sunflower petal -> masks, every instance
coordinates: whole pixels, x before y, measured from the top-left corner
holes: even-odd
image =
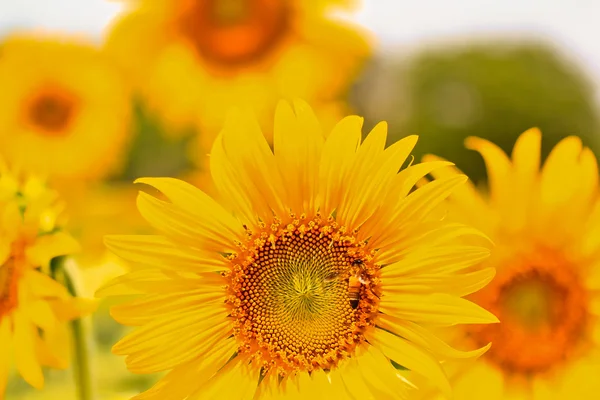
[[[421,250],[415,250],[400,261],[393,264],[387,265],[381,269],[381,274],[382,278],[389,279],[396,277],[407,276],[418,276],[424,273],[448,273],[455,272],[476,264],[488,258],[490,254],[490,250],[486,248],[478,246],[467,246],[450,245],[431,248],[424,248]]]
[[[452,392],[451,387],[445,374],[441,366],[431,355],[415,346],[410,342],[402,338],[380,329],[376,329],[370,341],[382,351],[385,356],[399,364],[428,378],[445,394],[450,397]]]
[[[187,249],[182,247],[165,237],[150,235],[110,235],[105,237],[104,241],[107,247],[114,253],[125,260],[157,268],[171,269],[177,271],[202,272],[209,272],[222,271],[227,269],[227,262],[223,257],[219,257],[216,253],[211,254],[207,252],[194,249]]]
[[[244,234],[241,224],[215,201],[209,196],[199,189],[181,180],[172,178],[139,178],[134,182],[150,185],[165,194],[169,200],[186,212],[199,218],[206,224],[215,228],[221,229],[224,237],[235,237],[241,239]]]
[[[462,351],[454,349],[436,336],[429,330],[412,321],[405,320],[388,315],[382,314],[377,325],[421,347],[426,349],[432,353],[448,359],[456,359],[477,358],[484,354],[491,346],[491,343],[479,349],[471,351]]]
[[[324,143],[321,159],[319,173],[319,203],[321,211],[325,216],[329,216],[338,205],[341,200],[344,178],[348,172],[353,158],[360,144],[363,119],[357,116],[350,116],[341,120],[334,128]]]
[[[44,385],[44,378],[40,364],[36,356],[34,335],[38,334],[34,330],[34,326],[30,323],[24,315],[20,313],[14,313],[14,336],[13,334],[15,361],[17,369],[25,381],[35,388],[41,390]]]
[[[437,293],[428,295],[396,294],[392,294],[388,296],[382,296],[380,307],[380,311],[386,314],[418,323],[429,324],[432,326],[452,326],[460,324],[482,324],[495,323],[499,322],[495,316],[486,310],[475,304],[465,299],[447,294]]]
[[[469,149],[479,152],[482,156],[486,165],[491,197],[492,201],[498,205],[504,204],[509,194],[509,183],[511,168],[511,163],[508,157],[500,147],[487,140],[475,137],[470,137],[465,140],[465,146]]]

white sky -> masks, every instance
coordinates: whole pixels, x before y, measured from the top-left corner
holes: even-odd
[[[512,35],[519,33],[526,33],[547,39],[556,44],[582,65],[596,82],[600,82],[600,21],[600,0],[419,0],[415,1],[399,0],[362,0],[363,8],[351,18],[369,29],[378,37],[381,45],[387,47],[392,46],[401,49],[411,49],[418,45],[450,40],[459,41],[466,36],[477,37],[492,34],[508,33]],[[0,34],[15,28],[42,28],[86,33],[98,36],[113,17],[119,12],[121,6],[117,0],[0,0]]]

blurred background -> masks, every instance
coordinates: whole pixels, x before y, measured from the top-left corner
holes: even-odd
[[[509,152],[518,135],[532,126],[542,128],[544,155],[564,136],[576,134],[597,153],[600,143],[599,109],[600,53],[598,46],[600,3],[590,0],[546,0],[508,1],[474,0],[404,2],[396,0],[329,1],[323,0],[290,1],[278,9],[274,2],[221,0],[213,3],[200,0],[159,1],[131,0],[0,0],[0,156],[48,177],[66,200],[70,231],[82,242],[84,251],[75,258],[80,267],[81,295],[91,297],[99,285],[128,268],[105,252],[101,236],[111,233],[144,233],[147,229],[136,212],[134,179],[141,176],[175,176],[186,179],[214,195],[207,172],[207,153],[231,105],[253,107],[268,139],[276,100],[302,97],[314,107],[326,130],[344,115],[355,113],[365,117],[365,134],[381,119],[389,122],[389,143],[412,133],[420,135],[416,158],[430,152],[452,160],[478,184],[486,176],[480,156],[464,148],[462,140],[471,135],[489,138]],[[138,376],[127,373],[122,359],[110,354],[110,348],[126,331],[108,316],[109,301],[102,301],[99,311],[88,323],[93,379],[98,399],[126,398],[150,387],[158,376]],[[15,372],[10,377],[6,399],[76,399],[70,371],[48,371],[45,391],[33,391]],[[258,7],[256,13],[239,6]]]

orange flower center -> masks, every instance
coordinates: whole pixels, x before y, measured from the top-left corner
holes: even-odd
[[[13,246],[13,251],[11,255],[4,264],[0,265],[0,319],[12,311],[18,305],[18,285],[21,272],[20,266],[23,255],[22,244],[15,243]]]
[[[585,334],[587,307],[587,294],[578,277],[570,267],[564,263],[552,263],[551,261],[542,265],[529,265],[512,269],[499,274],[489,286],[474,296],[477,302],[499,317],[501,324],[473,327],[471,334],[481,345],[492,341],[492,347],[486,356],[509,373],[529,375],[546,371],[571,356],[582,340]]]
[[[253,63],[260,59],[271,50],[284,37],[289,25],[290,8],[287,0],[190,0],[183,8],[179,22],[181,33],[192,43],[196,51],[204,58],[219,65],[236,66]]]
[[[52,137],[65,136],[76,112],[76,102],[73,95],[57,88],[46,88],[35,95],[29,103],[26,114],[26,122],[43,135]]]
[[[229,303],[232,308],[232,316],[236,319],[234,332],[241,344],[239,351],[247,354],[263,367],[263,374],[274,367],[281,377],[298,370],[311,371],[317,368],[330,369],[340,361],[350,356],[358,345],[364,342],[364,331],[373,325],[378,306],[378,288],[377,267],[369,264],[372,256],[364,252],[365,243],[357,243],[353,235],[349,235],[331,219],[323,222],[318,216],[308,222],[302,217],[285,226],[277,218],[270,227],[257,234],[249,233],[249,246],[239,245],[242,251],[232,262],[234,266],[231,275]]]

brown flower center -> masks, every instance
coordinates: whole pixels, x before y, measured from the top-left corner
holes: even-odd
[[[364,331],[373,325],[378,306],[378,267],[369,263],[373,256],[364,252],[365,243],[358,243],[353,235],[349,235],[331,219],[323,222],[318,216],[308,222],[302,217],[285,226],[278,220],[258,234],[251,236],[250,246],[241,245],[242,252],[232,261],[234,265],[231,280],[229,301],[235,320],[235,333],[241,344],[240,352],[248,354],[263,366],[263,373],[274,367],[281,376],[297,370],[311,371],[316,368],[329,369],[352,354],[355,348],[364,341]]]
[[[219,65],[226,66],[238,66],[259,61],[272,50],[285,35],[290,23],[290,9],[289,2],[285,0],[188,0],[182,8],[179,21],[180,31],[192,44],[197,52],[204,58]]]
[[[51,89],[45,89],[36,94],[30,102],[27,108],[26,117],[28,124],[45,136],[57,137],[66,135],[75,114],[76,108],[76,102],[73,95],[62,90],[53,88]]]
[[[501,273],[491,284],[475,296],[477,302],[499,317],[501,324],[474,327],[472,333],[475,339],[482,344],[492,342],[492,346],[486,357],[502,367],[507,373],[528,375],[547,371],[572,355],[584,337],[586,328],[587,304],[587,294],[578,277],[568,265],[550,262],[543,265],[529,265]]]

